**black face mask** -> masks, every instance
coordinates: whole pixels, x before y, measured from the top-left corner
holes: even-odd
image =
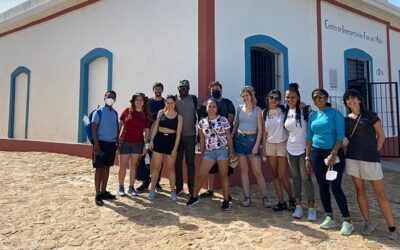
[[[216,99],[221,97],[221,91],[219,90],[213,90],[211,95],[212,95],[213,98],[217,98]]]

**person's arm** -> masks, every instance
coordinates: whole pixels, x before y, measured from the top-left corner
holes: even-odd
[[[228,116],[227,118],[230,125],[233,125],[235,117],[235,108],[233,104],[229,99],[228,102]]]
[[[159,126],[159,122],[161,115],[163,111],[164,110],[160,110],[158,113],[156,120],[153,125],[153,131],[152,131],[149,145],[149,149],[152,150],[153,150],[154,145],[154,141],[153,141],[156,134],[157,134]]]
[[[308,124],[307,122],[306,143],[306,151],[305,158],[306,166],[306,170],[308,173],[312,173],[313,171],[313,167],[311,161],[311,151],[312,143],[313,133],[311,129],[312,117],[310,117],[309,120]]]
[[[375,131],[377,135],[377,150],[380,151],[383,146],[385,140],[385,136],[384,131],[382,125],[382,124],[379,120],[373,125],[375,130]]]
[[[258,153],[260,143],[262,139],[263,131],[262,114],[261,114],[262,112],[260,108],[257,113],[257,138],[254,146],[252,150],[252,154],[254,155]]]
[[[336,141],[334,146],[329,156],[328,157],[328,164],[329,166],[333,166],[336,162],[336,159],[338,151],[342,146],[342,144],[345,132],[344,118],[342,114],[337,110],[335,108],[335,114],[334,119],[336,131]]]
[[[262,153],[263,161],[266,161],[267,159],[267,153],[266,144],[268,136],[268,132],[265,126],[265,123],[263,123],[263,129],[262,144],[263,148]]]
[[[203,156],[204,155],[205,149],[205,136],[202,129],[200,127],[198,128],[198,132],[200,139],[200,152]]]
[[[96,111],[93,115],[92,122],[91,130],[92,132],[92,136],[94,144],[94,151],[97,156],[99,154],[101,149],[100,146],[98,139],[98,128],[100,120],[98,115]]]
[[[171,156],[174,157],[177,155],[177,152],[180,141],[181,135],[183,124],[183,119],[181,115],[178,115],[178,124],[176,133],[176,137],[174,147],[171,153]]]
[[[225,128],[226,137],[227,139],[227,143],[229,147],[229,158],[232,159],[236,156],[235,155],[233,144],[233,140],[231,135],[230,128]]]

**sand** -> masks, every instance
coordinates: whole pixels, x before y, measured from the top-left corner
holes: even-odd
[[[140,194],[137,198],[120,197],[115,201],[106,201],[104,207],[96,207],[94,201],[94,193],[93,170],[88,159],[57,154],[45,153],[0,152],[0,187],[0,249],[52,249],[56,248],[73,249],[219,249],[227,248],[238,249],[314,249],[353,248],[390,249],[400,248],[400,245],[386,238],[387,228],[369,185],[368,192],[371,214],[374,221],[378,223],[378,228],[371,237],[363,237],[360,233],[362,222],[351,179],[346,176],[344,180],[344,189],[348,197],[350,208],[357,231],[349,237],[341,236],[338,228],[330,231],[319,229],[318,225],[324,219],[320,199],[316,200],[318,217],[318,222],[309,222],[304,218],[300,220],[292,219],[289,211],[275,212],[262,206],[261,197],[256,187],[252,186],[253,202],[252,207],[246,208],[239,206],[242,196],[241,189],[236,187],[231,190],[234,199],[230,212],[220,212],[221,194],[213,198],[202,199],[198,205],[192,208],[185,207],[185,202],[188,197],[187,193],[179,196],[177,203],[170,202],[167,192],[159,193],[154,203],[147,200],[147,192]],[[400,209],[399,172],[385,171],[386,189],[395,214],[396,222],[400,224]],[[109,190],[115,194],[117,187],[117,170],[115,166],[110,174]],[[272,184],[268,182],[268,190],[271,196],[275,197]],[[161,181],[165,191],[169,189],[166,179]],[[334,202],[334,211],[338,217],[338,208]]]

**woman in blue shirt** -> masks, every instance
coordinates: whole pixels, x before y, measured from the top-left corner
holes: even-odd
[[[310,172],[314,171],[319,186],[320,196],[326,214],[326,218],[322,224],[320,224],[320,228],[329,229],[336,227],[336,223],[333,218],[330,189],[334,196],[343,218],[343,223],[340,233],[343,235],[349,235],[354,231],[354,227],[351,221],[346,197],[341,188],[342,176],[345,168],[344,159],[344,153],[341,147],[344,136],[344,116],[336,109],[332,108],[330,104],[327,102],[329,95],[327,91],[319,87],[312,92],[312,98],[317,110],[310,115],[307,127],[307,139],[306,158],[306,170]],[[327,180],[326,175],[331,165],[333,171],[337,172],[336,178],[329,178],[332,180]]]

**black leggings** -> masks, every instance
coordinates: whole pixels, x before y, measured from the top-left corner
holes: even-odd
[[[336,180],[330,181],[326,180],[326,173],[328,169],[323,160],[331,153],[331,149],[321,149],[312,147],[311,154],[311,161],[314,168],[315,175],[319,186],[320,198],[322,202],[324,209],[325,213],[330,214],[332,213],[331,198],[330,190],[332,191],[341,213],[343,218],[350,217],[347,201],[346,197],[342,189],[341,185],[342,181],[342,177],[345,167],[344,153],[342,148],[338,152],[338,156],[341,161],[333,166],[333,170],[338,172]]]

